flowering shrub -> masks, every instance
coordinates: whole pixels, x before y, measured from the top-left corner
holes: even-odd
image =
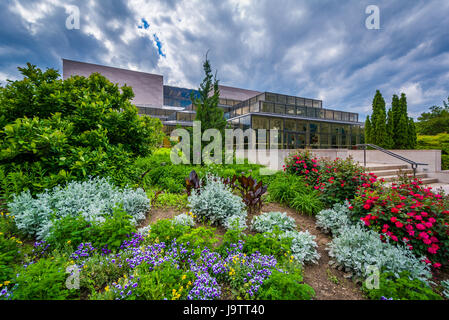
[[[349,206],[351,205],[347,201],[343,204],[336,204],[330,209],[326,209],[319,212],[316,216],[316,225],[326,232],[330,232],[334,235],[338,235],[340,229],[345,228],[351,225],[352,223],[350,219],[350,211]]]
[[[223,225],[228,218],[235,215],[240,216],[246,216],[245,205],[240,197],[233,194],[229,187],[225,185],[222,181],[212,176],[208,176],[205,186],[192,190],[192,194],[188,198],[189,203],[188,206],[193,210],[191,211],[199,217],[209,221],[213,224],[219,224]]]
[[[375,190],[368,188],[361,188],[352,202],[351,210],[353,220],[362,220],[366,226],[380,233],[383,240],[389,239],[395,244],[404,244],[418,256],[426,256],[425,262],[432,263],[434,268],[438,268],[443,264],[447,264],[449,256],[449,210],[445,208],[440,195],[432,192],[429,188],[424,188],[417,180],[410,183],[398,185],[393,184],[391,188],[379,188]]]
[[[379,237],[378,233],[371,230],[367,230],[361,225],[356,225],[340,229],[338,236],[335,237],[329,245],[329,255],[335,259],[338,264],[347,268],[354,272],[356,276],[363,277],[367,276],[367,266],[376,266],[381,270],[394,273],[398,278],[401,271],[409,271],[411,279],[418,279],[426,282],[431,276],[428,266],[422,261],[413,255],[410,250],[402,246],[396,246],[389,243],[382,242]]]
[[[354,162],[351,158],[343,159],[339,158],[332,160],[313,158],[310,152],[306,151],[298,154],[294,154],[288,157],[284,169],[288,173],[298,175],[303,177],[308,185],[321,192],[324,203],[329,204],[340,203],[347,199],[352,199],[355,193],[359,187],[373,187],[373,184],[377,181],[377,177],[373,174],[366,174],[363,167]]]
[[[32,236],[36,236],[40,240],[45,239],[48,235],[54,220],[60,219],[66,216],[82,216],[88,221],[97,221],[101,222],[105,221],[105,217],[113,214],[113,209],[122,205],[123,210],[127,212],[131,217],[134,225],[145,219],[145,213],[150,209],[150,201],[142,189],[133,190],[126,188],[122,190],[114,186],[106,178],[93,178],[84,182],[70,182],[63,188],[59,186],[40,194],[35,198],[31,196],[30,192],[26,191],[17,196],[13,196],[13,201],[8,204],[11,213],[15,215],[17,227],[25,233]]]
[[[294,219],[288,216],[286,212],[280,213],[282,212],[267,212],[254,217],[252,221],[252,230],[259,232],[272,232],[275,226],[282,231],[291,231],[296,229],[296,224]]]

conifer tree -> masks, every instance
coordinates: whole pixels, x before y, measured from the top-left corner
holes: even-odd
[[[372,130],[371,131],[371,139],[372,143],[385,148],[386,134],[387,136],[386,127],[386,118],[385,101],[382,96],[379,90],[377,90],[375,96],[373,100],[373,111],[371,119]]]
[[[372,143],[371,138],[372,125],[371,124],[370,118],[368,115],[365,122],[365,143]]]
[[[390,108],[387,113],[386,130],[387,132],[385,142],[385,148],[390,149],[394,148],[395,143],[393,138],[394,134],[394,130],[393,121],[394,119],[392,109]]]
[[[395,94],[394,93],[392,100],[391,108],[392,114],[393,137],[393,148],[398,148],[398,140],[397,136],[398,134],[397,130],[400,117],[401,113],[401,110],[399,102],[399,97]]]

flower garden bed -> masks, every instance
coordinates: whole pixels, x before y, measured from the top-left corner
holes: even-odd
[[[158,166],[157,174],[150,171],[139,183],[141,188],[115,187],[109,180],[94,178],[81,183],[73,182],[34,196],[25,192],[8,200],[8,214],[2,214],[0,222],[0,267],[1,299],[66,299],[119,300],[276,299],[299,300],[322,299],[358,300],[363,299],[445,299],[447,272],[447,199],[419,186],[418,181],[387,188],[372,175],[367,174],[349,160],[323,161],[305,153],[291,156],[287,162],[286,173],[257,177],[257,168],[250,165],[222,167],[191,167],[189,176],[185,170],[171,165]],[[366,288],[367,268],[374,265],[379,269],[381,284],[379,289]],[[146,163],[165,162],[167,153],[160,150]],[[67,287],[67,277],[80,279],[76,287]],[[187,192],[181,192],[179,186],[187,187]],[[422,231],[412,236],[409,232]]]

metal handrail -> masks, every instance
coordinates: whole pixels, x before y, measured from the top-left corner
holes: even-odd
[[[412,166],[413,172],[413,176],[416,177],[416,170],[419,165],[429,165],[425,163],[419,163],[412,160],[406,158],[390,151],[376,145],[372,144],[358,144],[355,146],[360,147],[358,146],[364,147],[364,165],[366,168],[366,151],[367,147],[370,147],[377,150],[408,163]]]

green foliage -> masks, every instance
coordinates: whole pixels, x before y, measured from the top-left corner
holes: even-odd
[[[14,270],[15,264],[19,262],[23,256],[22,257],[21,250],[22,244],[20,240],[16,239],[14,236],[10,237],[5,235],[0,232],[0,281],[1,285],[4,281],[9,281],[13,278],[14,274]]]
[[[18,300],[63,300],[73,298],[78,294],[77,290],[73,289],[70,290],[66,288],[66,280],[68,276],[65,269],[66,265],[65,259],[58,257],[54,259],[44,258],[19,270],[19,275],[15,280],[16,288],[13,292],[13,299]]]
[[[183,235],[189,232],[192,228],[188,226],[173,223],[172,219],[163,219],[165,220],[160,220],[151,226],[151,230],[148,235],[148,240],[151,242],[159,241],[169,243],[175,239],[179,238]]]
[[[272,232],[275,227],[282,231],[291,231],[296,229],[296,224],[294,219],[288,216],[286,212],[280,213],[282,212],[266,212],[254,217],[252,221],[252,229],[258,232]]]
[[[232,193],[231,189],[218,179],[212,176],[208,176],[205,185],[199,189],[194,191],[188,198],[189,206],[192,210],[193,213],[197,215],[199,219],[204,219],[205,221],[209,221],[213,224],[228,225],[227,220],[237,217],[245,218],[246,216],[245,205],[240,197]]]
[[[59,80],[57,71],[50,69],[44,72],[29,63],[26,68],[19,68],[25,79],[8,83],[0,92],[0,164],[1,186],[7,196],[29,189],[33,195],[67,181],[85,179],[89,176],[111,176],[114,182],[123,185],[133,182],[139,174],[132,165],[135,157],[149,155],[162,141],[162,125],[160,120],[137,114],[137,109],[130,101],[134,95],[131,88],[125,86],[120,88],[96,72],[88,77],[74,76],[65,80]]]
[[[279,202],[284,204],[288,204],[295,198],[297,194],[305,189],[308,189],[304,182],[302,178],[294,175],[281,174],[277,174],[275,179],[269,184],[268,188],[268,192],[271,198],[272,199]]]
[[[392,298],[394,300],[442,300],[442,297],[437,294],[424,282],[417,279],[411,280],[408,272],[404,272],[400,273],[400,277],[396,277],[393,273],[386,272],[381,274],[379,281],[379,289],[368,289],[365,282],[363,284],[363,290],[371,300],[379,300],[383,297],[388,299]]]
[[[385,140],[387,132],[386,127],[386,116],[385,101],[381,94],[379,90],[377,90],[374,98],[372,104],[372,110],[373,110],[371,118],[372,125],[372,129],[370,134],[371,136],[371,143],[378,145],[385,148]]]
[[[264,255],[272,255],[280,260],[284,260],[288,258],[290,253],[291,239],[287,238],[280,238],[279,236],[281,233],[278,228],[271,233],[260,233],[253,235],[248,235],[243,238],[244,242],[243,251],[249,254],[259,252]]]
[[[417,128],[417,132],[421,135],[437,135],[441,133],[448,133],[449,127],[449,96],[447,102],[443,100],[443,106],[434,106],[430,107],[430,111],[422,113],[418,119]]]
[[[308,193],[297,193],[293,199],[290,203],[290,207],[291,207],[297,211],[303,213],[310,215],[315,215],[323,209],[323,204],[322,199],[318,191],[312,191]]]
[[[187,198],[187,194],[168,193],[164,192],[160,194],[159,194],[156,199],[154,203],[154,207],[157,208],[168,208],[170,207],[178,209],[183,209],[187,208],[188,203]]]
[[[258,292],[257,298],[264,300],[311,300],[315,295],[314,289],[310,286],[304,283],[303,278],[300,271],[293,273],[284,273],[277,270],[274,270],[268,279],[262,285]]]
[[[177,243],[189,243],[189,246],[196,248],[199,246],[201,248],[206,248],[204,247],[212,248],[216,242],[217,243],[218,239],[215,234],[215,228],[205,227],[200,227],[192,229],[190,232],[184,234],[177,239]]]
[[[408,117],[406,95],[402,92],[400,99],[395,93],[392,99],[391,108],[387,111],[385,106],[385,102],[379,90],[377,90],[374,99],[373,99],[371,120],[368,115],[365,125],[365,142],[377,145],[387,149],[414,149],[416,145],[416,129],[413,119]]]
[[[94,247],[99,249],[106,248],[110,250],[114,250],[118,249],[123,241],[127,239],[129,235],[137,231],[133,223],[130,216],[120,208],[115,208],[111,216],[106,218],[103,222],[90,222],[80,216],[74,217],[68,216],[56,221],[53,225],[50,231],[50,235],[46,240],[53,248],[62,249],[68,247],[75,249],[80,243],[91,243]]]
[[[110,250],[115,250],[119,248],[122,242],[128,238],[128,236],[135,232],[136,232],[136,227],[132,221],[132,217],[120,208],[115,208],[111,217],[108,217],[104,222],[100,223],[94,223],[93,228],[92,241],[90,241],[94,247],[99,248],[106,248]]]
[[[442,170],[449,170],[449,133],[440,133],[435,135],[419,135],[417,142],[417,149],[442,149]]]
[[[17,227],[23,232],[29,235],[36,236],[40,239],[45,239],[48,235],[50,227],[54,221],[66,216],[82,216],[89,221],[99,221],[104,220],[106,216],[111,216],[114,209],[120,206],[132,217],[133,223],[137,223],[145,219],[146,213],[150,207],[150,201],[142,189],[135,190],[128,188],[121,189],[111,184],[109,180],[104,178],[95,178],[84,182],[70,182],[65,187],[57,186],[52,190],[42,193],[33,198],[29,191],[25,191],[19,195],[13,197],[13,201],[8,203],[11,213],[15,215]]]

